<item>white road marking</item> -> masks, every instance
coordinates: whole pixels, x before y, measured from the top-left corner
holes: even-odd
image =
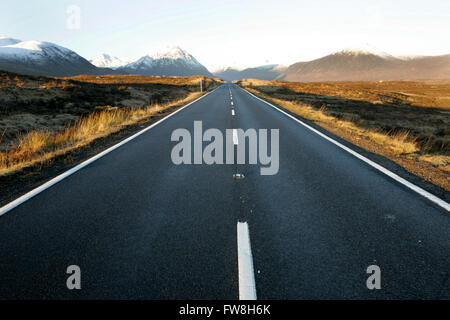
[[[265,103],[299,123],[305,127],[319,135],[327,140],[351,154],[364,162],[388,176],[412,190],[436,204],[448,211],[450,211],[450,204],[425,190],[401,177],[380,165],[369,159],[331,138],[291,115],[268,102],[241,88],[243,90],[250,95],[261,101]]]
[[[235,110],[233,109],[232,108],[231,112],[234,117],[235,115]]]
[[[233,141],[234,145],[238,145],[238,138],[237,129],[233,129],[232,134],[233,132]]]
[[[254,274],[253,260],[252,255],[250,241],[248,226],[247,222],[238,222],[237,227],[237,235],[238,257],[239,288],[239,300],[257,300],[255,283]]]
[[[234,105],[233,101],[231,101],[231,105]]]
[[[245,178],[244,174],[236,173],[237,174],[233,174],[233,178],[237,180],[243,179]]]
[[[132,136],[122,141],[74,167],[71,169],[61,174],[27,193],[13,201],[0,208],[0,216],[1,216],[42,192],[90,164],[139,136],[166,120],[173,116],[184,109],[196,102],[205,97],[216,90],[221,87],[218,87],[212,91],[193,101],[162,119],[138,132]]]

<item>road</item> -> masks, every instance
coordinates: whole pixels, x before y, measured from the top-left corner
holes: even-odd
[[[234,85],[227,83],[161,123],[6,213],[0,217],[0,299],[238,299],[246,284],[258,299],[420,299],[450,298],[450,217],[448,211],[401,184]],[[185,128],[192,132],[195,120],[202,120],[203,129],[216,128],[222,131],[231,128],[279,129],[279,172],[275,175],[260,175],[260,165],[174,165],[171,160],[171,134],[175,129]],[[78,265],[81,270],[81,290],[68,290],[66,285],[68,265]],[[381,273],[381,289],[369,290],[366,285],[369,265],[379,266]],[[235,173],[244,173],[245,179],[232,179]]]

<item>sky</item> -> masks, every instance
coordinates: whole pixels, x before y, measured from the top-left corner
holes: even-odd
[[[103,53],[108,53],[118,57],[139,58],[154,48],[169,45],[177,45],[189,52],[200,62],[211,70],[224,66],[244,68],[267,64],[281,64],[288,65],[296,62],[312,60],[345,48],[356,48],[368,45],[394,55],[431,55],[450,54],[450,0],[379,0],[375,1],[353,0],[312,0],[306,1],[270,0],[249,1],[243,0],[166,0],[162,1],[148,0],[1,0],[0,5],[0,34],[23,40],[36,40],[53,42],[73,50],[87,59],[91,59]]]

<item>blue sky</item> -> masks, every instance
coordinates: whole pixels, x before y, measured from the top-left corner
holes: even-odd
[[[359,47],[368,44],[391,54],[409,54],[434,55],[450,53],[450,0],[406,1],[400,0],[356,1],[352,0],[328,1],[322,0],[228,1],[180,0],[176,1],[132,0],[125,1],[101,0],[1,0],[0,5],[0,34],[24,40],[37,40],[54,42],[71,49],[89,59],[104,52],[121,57],[138,58],[155,46],[178,45],[185,49],[209,68],[225,65],[244,67],[272,63],[288,64],[317,58],[347,47]],[[67,29],[67,7],[74,4],[81,9],[79,29]]]

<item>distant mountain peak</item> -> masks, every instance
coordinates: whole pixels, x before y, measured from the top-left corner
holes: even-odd
[[[86,60],[73,51],[53,43],[35,40],[27,41],[22,41],[2,36],[0,39],[0,69],[18,73],[34,75],[45,75],[62,76],[73,75],[83,73],[87,73],[96,72],[96,67],[91,64]]]
[[[450,79],[450,55],[446,56],[424,57],[399,57],[388,54],[370,46],[363,48],[354,48],[342,50],[321,58],[310,61],[296,63],[288,67],[277,79],[287,81],[317,82],[324,81],[368,81],[391,80],[426,80]]]
[[[11,59],[15,59],[17,61],[42,61],[50,59],[70,59],[74,57],[79,57],[76,53],[69,49],[60,46],[53,43],[34,40],[24,41],[12,44],[0,46],[0,57]]]
[[[152,50],[146,55],[148,62],[150,57],[151,60],[180,60],[193,65],[198,65],[199,63],[194,57],[185,50],[178,46],[168,45],[167,46],[159,47]]]
[[[241,71],[245,69],[244,67],[241,67],[229,65],[215,65],[217,66],[212,66],[210,69],[214,74],[223,72],[228,71]]]
[[[128,64],[132,62],[130,59],[124,58],[119,58],[106,53],[104,53],[99,56],[89,61],[93,64],[98,67],[103,68],[110,68],[114,69]]]
[[[263,80],[273,80],[281,74],[287,67],[277,64],[269,64],[243,69],[233,68],[229,67],[217,70],[214,74],[219,77],[227,81],[231,81],[238,80],[246,78],[253,78]]]
[[[192,75],[202,75],[211,76],[211,73],[190,54],[178,46],[166,46],[164,47],[156,48],[149,52],[147,54],[136,61],[128,64],[119,69],[124,72],[135,73],[143,75],[189,76]]]

